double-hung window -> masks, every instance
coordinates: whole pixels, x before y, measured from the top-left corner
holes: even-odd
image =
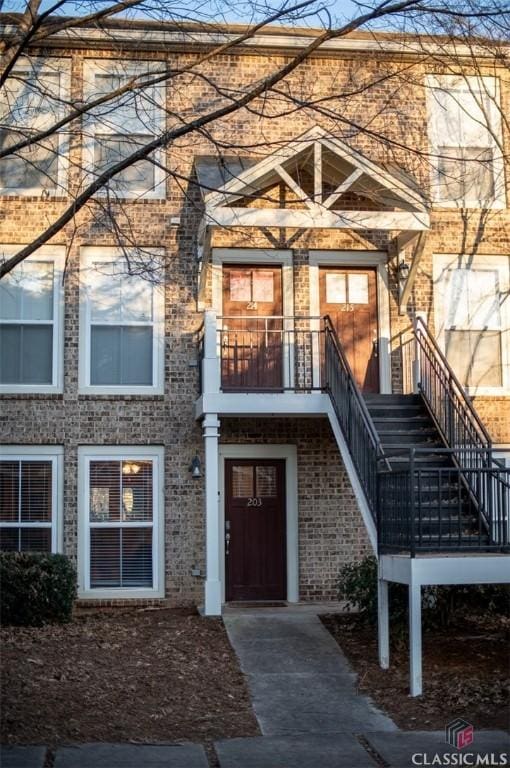
[[[55,552],[61,549],[61,528],[60,524],[62,489],[62,469],[63,451],[61,447],[49,446],[25,447],[17,446],[7,447],[3,446],[0,450],[0,551],[41,552]]]
[[[0,158],[0,195],[65,195],[68,163],[68,137],[65,130],[53,131],[46,137],[37,138],[39,133],[50,128],[65,115],[69,91],[69,61],[49,57],[45,59],[21,60],[9,76],[0,93],[0,149],[4,151],[12,147],[13,151]],[[31,139],[27,146],[15,151],[15,147],[21,140]]]
[[[436,333],[447,357],[462,385],[474,394],[493,393],[510,391],[510,258],[501,256],[451,256],[442,254],[434,256],[434,294]]]
[[[21,392],[48,393],[62,391],[63,313],[63,269],[65,253],[65,247],[43,246],[35,253],[20,263],[0,281],[0,392]],[[0,246],[1,257],[7,259],[23,246]]]
[[[90,181],[148,144],[163,130],[165,122],[165,89],[163,85],[150,83],[156,72],[164,69],[164,62],[91,61],[84,65],[84,97],[87,102],[105,98],[105,102],[91,109],[84,121],[84,153],[85,167]],[[107,184],[108,191],[118,198],[165,198],[165,173],[163,169],[164,152],[159,148],[147,158],[133,163],[115,175]],[[111,98],[107,96],[121,90],[127,86],[128,90]],[[142,88],[136,87],[145,82],[146,86]]]
[[[79,456],[80,529],[79,536],[80,590],[83,596],[93,597],[146,596],[162,596],[164,592],[163,575],[164,565],[162,488],[163,484],[163,449],[156,447],[102,447],[80,448]]]
[[[134,249],[124,253],[114,248],[87,248],[82,248],[81,273],[80,369],[80,391],[102,394],[161,394],[163,390],[164,342],[164,284],[162,270],[161,251],[151,250],[150,254],[139,255]]]
[[[504,165],[501,149],[501,119],[498,80],[493,77],[457,76],[450,75],[438,76],[433,75],[426,78],[429,134],[432,174],[432,198],[439,206],[448,207],[503,208],[505,204]]]

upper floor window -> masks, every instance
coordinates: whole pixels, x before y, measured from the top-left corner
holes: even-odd
[[[134,86],[122,94],[91,110],[84,122],[84,161],[90,180],[146,145],[163,129],[165,122],[165,112],[164,108],[165,90],[161,84],[149,84],[142,89],[137,89],[136,85],[151,78],[151,73],[164,68],[164,62],[91,61],[84,65],[84,97],[86,101],[95,100],[112,93],[134,81]],[[108,187],[118,198],[165,198],[165,174],[162,167],[164,155],[162,150],[157,150],[148,158],[135,162],[114,176],[108,183]]]
[[[501,208],[505,206],[504,169],[501,147],[501,119],[498,80],[492,77],[458,76],[427,76],[427,92],[429,119],[429,136],[432,159],[432,197],[440,206],[449,207]]]
[[[82,276],[80,332],[80,387],[82,391],[101,393],[126,393],[155,394],[163,392],[164,314],[163,280],[160,255],[153,250],[142,258],[133,250],[123,254],[119,248],[82,248],[81,272]]]
[[[434,294],[436,330],[439,342],[462,385],[474,394],[488,394],[510,390],[510,308],[507,303],[510,292],[510,260],[503,256],[453,256],[441,254],[434,257]]]
[[[67,170],[67,138],[64,131],[50,133],[46,138],[37,138],[38,134],[49,129],[64,115],[69,89],[68,67],[62,59],[47,58],[43,61],[39,59],[28,60],[19,64],[10,75],[0,93],[0,148],[4,150],[27,138],[33,140],[30,144],[0,159],[0,195],[39,195],[43,193],[54,195],[65,194]]]
[[[10,447],[3,446],[0,455],[0,550],[11,551],[56,552],[61,548],[60,535],[61,531],[60,520],[61,504],[63,451],[61,447],[49,446]]]
[[[0,392],[35,392],[46,393],[62,391],[62,351],[63,277],[64,247],[43,246],[37,252],[20,263],[0,281]],[[6,246],[0,248],[2,255],[6,257],[13,255],[22,246]]]

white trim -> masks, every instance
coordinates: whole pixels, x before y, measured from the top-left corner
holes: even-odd
[[[55,101],[54,108],[57,113],[54,117],[55,121],[64,116],[64,106],[69,103],[71,88],[71,72],[72,58],[63,56],[53,57],[20,57],[10,77],[15,77],[21,73],[26,73],[27,80],[31,80],[30,75],[37,68],[36,77],[45,72],[59,75],[59,91],[58,98],[61,102]],[[64,127],[58,134],[57,181],[55,189],[39,187],[27,188],[0,188],[0,196],[35,196],[40,197],[43,192],[49,194],[50,198],[65,197],[69,194],[67,187],[69,164],[69,134]]]
[[[127,445],[91,446],[78,446],[78,598],[88,599],[160,598],[165,594],[164,576],[165,572],[164,511],[164,448],[160,446],[131,446]],[[153,588],[129,588],[91,589],[89,569],[90,539],[90,527],[88,517],[89,481],[89,469],[90,461],[96,459],[118,461],[124,459],[147,460],[153,463]]]
[[[166,68],[168,62],[118,59],[86,59],[83,63],[83,97],[86,102],[93,99],[97,96],[94,86],[96,74],[101,73],[107,74],[119,72],[123,75],[135,76],[156,70],[160,71]],[[137,200],[160,199],[166,199],[166,175],[164,169],[164,149],[160,148],[154,151],[154,186],[149,189],[131,190],[118,190],[112,187],[112,194],[117,199]],[[83,118],[85,129],[82,145],[83,169],[90,169],[86,174],[85,183],[91,183],[95,177],[94,172],[95,164],[94,155],[95,133],[99,125],[101,134],[121,135],[120,131],[115,132],[110,129],[101,116],[94,118],[95,113],[91,112]],[[154,109],[160,105],[153,131],[149,130],[149,126],[144,125],[145,130],[141,132],[148,137],[147,142],[153,139],[164,130],[166,123],[166,90],[164,82],[147,87],[155,90]],[[102,188],[95,194],[99,196],[106,196],[106,189]],[[129,131],[124,136],[129,137]]]
[[[164,373],[165,317],[164,294],[165,284],[164,279],[158,284],[153,284],[153,355],[153,384],[149,386],[141,385],[90,385],[90,303],[88,299],[88,291],[93,290],[91,283],[89,270],[92,264],[97,261],[106,262],[119,260],[123,258],[122,249],[113,247],[93,246],[85,246],[80,249],[80,317],[79,340],[79,394],[130,394],[153,395],[164,394]],[[147,248],[156,258],[161,258],[163,263],[164,248]]]
[[[30,261],[40,261],[45,262],[52,261],[54,269],[53,278],[53,321],[44,324],[53,326],[52,369],[52,384],[0,384],[0,393],[27,393],[40,394],[59,393],[63,392],[64,326],[64,287],[63,283],[66,251],[66,246],[45,245],[38,249],[25,260]],[[14,255],[22,248],[23,244],[14,245],[9,244],[0,246],[2,256],[8,258]],[[0,325],[9,324],[19,325],[24,324],[31,324],[31,321],[0,321]]]
[[[47,445],[0,445],[0,461],[16,460],[25,462],[46,460],[52,462],[52,518],[51,522],[52,536],[52,552],[63,552],[63,474],[64,450],[63,446]],[[5,527],[23,527],[28,528],[49,527],[39,523],[27,524],[21,524],[17,521],[10,524],[1,524]]]
[[[390,342],[391,336],[389,276],[387,262],[387,253],[380,251],[341,251],[309,250],[310,316],[319,317],[320,311],[319,266],[364,267],[375,267],[377,271],[378,322],[379,336],[378,340],[380,389],[381,394],[388,394],[392,393],[391,368],[391,355]],[[319,377],[318,361],[315,366],[314,380]],[[318,329],[317,322],[312,320],[312,324]]]
[[[223,273],[222,269],[224,263],[241,264],[268,264],[276,266],[282,265],[282,304],[283,316],[290,319],[284,321],[284,330],[289,331],[293,329],[294,300],[293,250],[263,249],[256,248],[250,249],[222,248],[213,248],[211,260],[212,278],[212,305],[217,314],[221,316],[223,309]],[[283,366],[284,374],[284,387],[292,387],[292,382],[288,380],[294,369],[292,362],[293,349],[291,345],[285,345]],[[217,327],[221,330],[221,321]]]
[[[180,28],[171,29],[131,28],[106,27],[102,29],[80,27],[60,30],[50,37],[69,40],[71,44],[83,40],[119,45],[125,43],[133,42],[136,46],[136,50],[140,50],[140,42],[151,45],[160,44],[165,46],[178,44],[188,47],[192,45],[221,45],[234,42],[247,28],[242,25],[231,25],[231,31],[216,30],[202,31],[199,25]],[[359,52],[365,55],[370,52],[407,54],[420,57],[432,55],[466,57],[472,62],[473,57],[491,59],[497,58],[490,46],[470,45],[459,42],[445,43],[442,39],[437,43],[432,35],[425,39],[418,39],[410,35],[406,40],[372,34],[357,38],[354,34],[326,41],[320,47],[319,54],[323,51],[346,51]],[[295,31],[288,32],[275,26],[273,35],[267,30],[245,40],[241,45],[249,47],[299,49],[309,46],[317,37],[302,29],[298,35]],[[18,26],[11,24],[2,24],[0,30],[6,36],[19,32]],[[507,47],[503,46],[502,55]],[[324,30],[317,30],[318,35]]]
[[[499,275],[499,296],[507,296],[510,291],[510,255],[502,255],[433,253],[433,291],[435,336],[440,347],[445,353],[445,323],[444,312],[446,304],[445,294],[446,282],[443,275],[448,268],[469,268],[478,269],[487,268],[497,270]],[[502,387],[465,387],[466,392],[473,396],[501,396],[510,395],[510,302],[506,299],[500,303],[501,319],[501,339]]]
[[[318,207],[314,210],[273,208],[248,208],[221,206],[215,207],[207,203],[205,213],[206,223],[213,226],[230,227],[287,227],[309,229],[321,228],[359,230],[375,229],[382,230],[412,230],[421,231],[430,229],[430,217],[428,213],[422,212],[396,211],[392,212],[355,210],[339,211]]]
[[[219,444],[219,458],[220,530],[224,532],[225,522],[225,459],[285,459],[286,515],[287,586],[287,602],[299,602],[299,596],[298,507],[298,484],[297,449],[295,445],[255,444]],[[220,539],[220,553],[222,593],[222,600],[225,601],[225,566],[224,535]]]

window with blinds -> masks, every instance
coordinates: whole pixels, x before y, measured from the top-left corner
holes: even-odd
[[[108,589],[145,588],[152,589],[154,585],[154,466],[152,460],[131,459],[127,457],[117,460],[91,459],[89,463],[89,507],[88,512],[90,589]]]
[[[54,463],[52,459],[28,459],[13,457],[7,457],[0,460],[0,549],[4,551],[39,552],[52,552],[55,540],[54,529],[56,517],[54,506]]]
[[[504,171],[499,141],[501,134],[501,117],[497,79],[492,77],[467,77],[446,75],[442,76],[429,76],[426,81],[427,86],[429,137],[432,151],[433,183],[433,195],[436,201],[458,206],[489,208],[496,202],[504,206]]]
[[[65,194],[66,171],[68,147],[68,137],[63,130],[36,141],[37,135],[47,129],[63,116],[69,85],[68,65],[61,60],[48,57],[36,67],[34,63],[18,64],[0,92],[0,148],[5,150],[25,138],[33,137],[33,143],[0,159],[0,194],[39,194],[43,191],[52,194]]]
[[[129,88],[121,95],[91,109],[85,119],[84,159],[91,176],[98,176],[148,144],[164,126],[165,114],[163,106],[165,101],[165,87],[161,84],[150,84],[151,72],[161,67],[159,63],[115,61],[88,61],[84,68],[84,95],[86,100],[96,101],[100,97],[111,94],[138,80],[147,84],[144,88]],[[157,149],[150,156],[135,163],[114,176],[108,183],[109,190],[121,197],[144,197],[161,198],[165,196],[165,175],[161,165],[162,151]]]

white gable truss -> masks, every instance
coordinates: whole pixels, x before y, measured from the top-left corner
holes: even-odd
[[[418,191],[404,175],[392,172],[373,162],[343,142],[317,126],[240,173],[217,190],[204,193],[205,213],[201,232],[208,226],[233,227],[285,227],[302,229],[321,228],[366,230],[370,229],[417,232],[429,229],[429,216],[425,201]],[[255,198],[272,185],[283,182],[302,204],[303,208],[259,207],[235,205],[242,199]],[[345,192],[351,192],[385,206],[387,210],[343,210],[337,206]],[[301,162],[303,157],[308,165],[308,173],[313,179],[313,192],[306,192],[288,170]],[[327,156],[331,164],[336,162],[341,174],[336,188],[324,193],[325,164],[322,159]]]

